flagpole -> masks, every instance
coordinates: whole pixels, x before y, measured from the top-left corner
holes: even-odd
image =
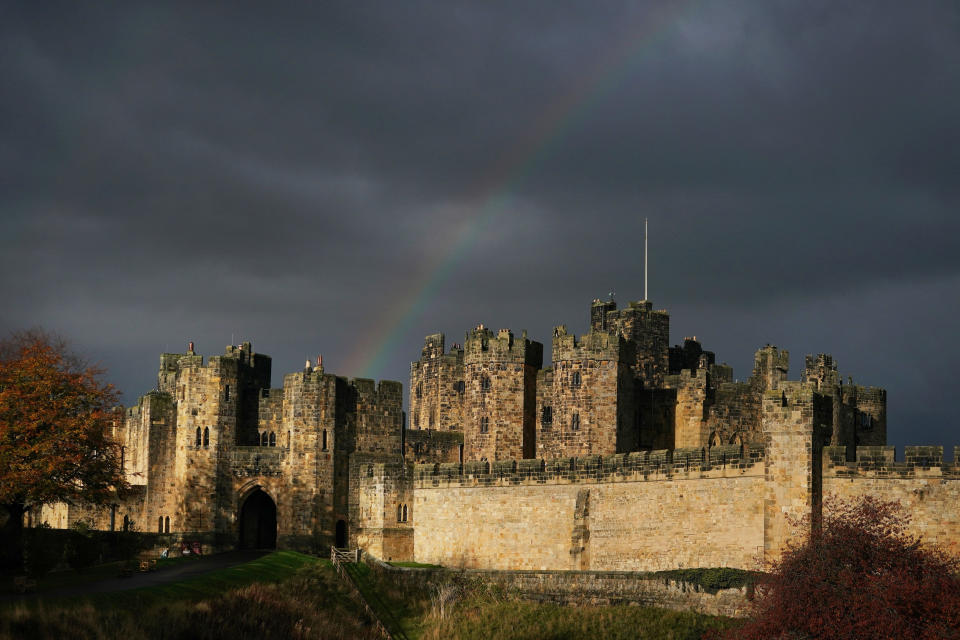
[[[648,228],[648,219],[645,218],[645,227],[644,260],[644,300],[648,300]]]

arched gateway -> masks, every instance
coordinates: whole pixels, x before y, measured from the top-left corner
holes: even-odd
[[[257,488],[247,496],[240,509],[239,526],[239,548],[244,549],[251,549],[276,548],[277,534],[277,512],[276,505],[272,498],[261,489]]]

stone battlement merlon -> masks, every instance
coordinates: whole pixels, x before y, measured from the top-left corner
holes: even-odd
[[[489,461],[466,461],[462,463],[438,463],[418,464],[414,465],[414,487],[421,488],[457,485],[465,487],[500,486],[520,484],[550,484],[614,482],[631,482],[687,478],[694,474],[700,477],[726,477],[746,475],[763,476],[764,449],[760,444],[746,446],[728,445],[704,449],[696,447],[636,452],[606,456],[591,456],[551,459],[520,459]]]
[[[618,334],[601,331],[591,331],[578,337],[567,331],[564,324],[554,328],[552,343],[552,359],[554,363],[561,361],[574,360],[600,360],[625,361],[633,356],[628,347],[628,343]]]
[[[922,476],[945,476],[960,478],[960,446],[953,446],[954,459],[953,463],[946,463],[943,459],[944,446],[904,446],[904,460],[896,461],[896,446],[859,446],[855,447],[829,446],[823,449],[823,467],[825,475],[836,477],[852,477],[890,478]],[[853,453],[853,459],[849,459]]]
[[[511,330],[501,329],[495,333],[481,324],[466,334],[466,338],[464,346],[465,361],[475,362],[509,363],[530,365],[538,368],[542,367],[543,357],[543,344],[529,339],[525,330],[517,340]]]

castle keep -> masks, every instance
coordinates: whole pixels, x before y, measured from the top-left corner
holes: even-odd
[[[204,542],[213,548],[280,546],[322,553],[331,546],[359,546],[380,558],[492,569],[650,570],[704,566],[756,567],[757,560],[775,558],[796,531],[791,522],[818,516],[832,496],[848,499],[864,495],[899,501],[911,515],[912,531],[960,556],[960,466],[943,462],[943,447],[906,447],[904,462],[886,444],[886,391],[844,382],[831,355],[807,356],[799,380],[788,380],[789,353],[769,345],[757,350],[750,378],[741,382],[692,336],[670,347],[669,315],[644,299],[619,309],[614,301],[594,300],[589,309],[589,331],[578,337],[560,325],[553,330],[549,367],[544,367],[544,347],[525,334],[478,325],[447,351],[444,334],[427,335],[419,359],[411,364],[408,424],[404,424],[401,383],[339,377],[324,371],[321,359],[285,376],[281,388],[271,388],[271,360],[245,343],[205,359],[190,346],[185,354],[162,354],[157,387],[116,418],[115,434],[124,447],[124,469],[135,493],[107,510],[59,504],[43,508],[40,518],[60,527],[82,518],[102,529],[129,526]]]

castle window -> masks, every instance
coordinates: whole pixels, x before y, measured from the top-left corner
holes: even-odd
[[[400,522],[402,521],[402,509],[401,505],[397,505],[397,521]]]
[[[402,520],[403,522],[407,522],[407,505],[404,504],[402,508],[402,516],[403,514]]]
[[[429,417],[429,427],[433,429],[435,422],[435,410],[431,409]]]
[[[121,471],[124,471],[125,467],[125,446],[121,446],[121,456],[120,467]]]
[[[261,433],[260,440],[260,446],[268,446],[268,433],[264,431],[264,432]]]
[[[541,419],[541,423],[544,428],[547,428],[552,425],[552,407],[548,406],[544,406],[542,409]]]
[[[453,383],[453,390],[459,394],[463,394],[465,390],[465,381],[458,381]]]
[[[489,433],[489,417],[482,417],[480,420],[480,433]]]
[[[129,517],[128,515],[124,515],[123,522],[123,531],[128,531],[129,529],[130,522]]]
[[[579,430],[580,426],[580,417],[578,413],[573,413],[571,420],[571,429],[575,431]]]
[[[291,446],[291,433],[288,429],[287,438],[287,448],[289,449]],[[324,449],[326,448],[324,443]]]
[[[581,384],[581,375],[579,371],[573,371],[571,378],[571,388],[576,389],[580,388]]]
[[[224,396],[224,400],[229,403],[231,397],[230,390],[230,385],[226,385],[225,387]]]
[[[276,446],[276,437],[275,432],[270,432],[269,439],[269,446],[274,447]]]
[[[163,518],[161,515],[158,519],[158,533],[163,533]]]
[[[416,391],[416,396],[419,400],[422,396],[423,386],[421,382],[417,384]]]
[[[480,381],[481,391],[485,392],[490,390],[491,386],[490,378],[487,375],[482,376]]]
[[[418,442],[414,444],[414,452],[415,456],[419,456],[422,450],[422,444]]]
[[[328,449],[327,436],[327,431],[325,428],[322,432],[322,450],[326,451]]]
[[[210,433],[209,431],[209,427],[205,427],[204,429],[203,436],[203,446],[205,447],[209,447],[209,437]]]
[[[201,430],[199,426],[196,429],[195,445],[198,449],[201,446],[202,438]]]
[[[170,533],[170,519],[168,515],[165,519],[165,523],[164,530],[165,533]]]

